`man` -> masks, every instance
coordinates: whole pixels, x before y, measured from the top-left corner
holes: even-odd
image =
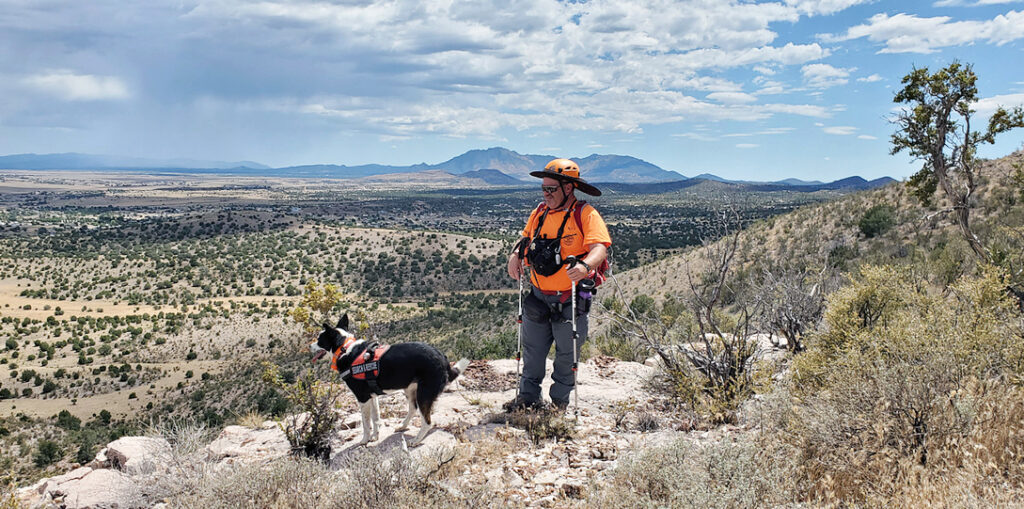
[[[588,204],[578,203],[575,194],[577,189],[586,194],[600,196],[600,191],[580,178],[578,164],[568,159],[555,159],[547,164],[544,170],[531,172],[531,176],[541,178],[544,202],[533,211],[508,261],[508,273],[514,280],[523,277],[524,265],[530,267],[531,290],[524,299],[524,320],[522,326],[523,369],[517,397],[505,405],[507,411],[544,407],[540,386],[545,374],[545,361],[553,342],[556,352],[549,396],[556,409],[565,410],[575,383],[573,342],[571,284],[595,276],[594,270],[606,259],[611,240],[605,223],[596,210]],[[575,354],[577,358],[587,335],[590,300],[577,298],[576,324],[579,337]],[[565,261],[575,256],[575,263]]]

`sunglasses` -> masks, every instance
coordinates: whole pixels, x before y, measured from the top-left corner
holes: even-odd
[[[560,186],[555,185],[553,186],[541,186],[541,188],[544,193],[551,194],[555,193],[560,187]]]

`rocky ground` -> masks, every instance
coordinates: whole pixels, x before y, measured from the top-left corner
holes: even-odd
[[[419,418],[414,418],[411,428],[403,433],[395,432],[405,415],[407,404],[401,392],[380,397],[382,427],[379,440],[363,447],[356,444],[362,436],[359,413],[344,414],[332,445],[331,468],[341,471],[359,466],[353,460],[364,447],[386,453],[405,449],[415,459],[459,470],[440,482],[451,492],[483,486],[502,493],[507,501],[516,505],[554,506],[585,495],[586,489],[617,465],[619,458],[654,444],[668,443],[685,437],[696,441],[713,439],[723,433],[741,431],[740,426],[707,430],[695,429],[692,421],[649,388],[648,380],[656,371],[652,366],[601,357],[580,364],[578,410],[571,404],[564,419],[530,420],[535,414],[505,414],[500,406],[515,396],[515,360],[474,361],[463,377],[440,397],[433,411],[435,428],[420,446],[407,448],[418,431]],[[153,500],[143,486],[180,460],[163,437],[125,437],[108,445],[93,462],[65,474],[43,480],[17,493],[27,507],[110,507],[163,506],[163,500]],[[204,471],[215,472],[238,465],[272,461],[289,454],[289,443],[276,423],[268,422],[259,427],[229,426],[195,454]]]

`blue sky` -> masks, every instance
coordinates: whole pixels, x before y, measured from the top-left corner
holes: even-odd
[[[769,180],[788,177],[827,180],[853,175],[907,177],[919,163],[888,155],[894,92],[913,66],[937,69],[956,59],[973,64],[979,78],[978,118],[986,119],[996,106],[1024,105],[1024,0],[947,0],[920,2],[841,0],[778,0],[773,2],[632,0],[570,1],[536,0],[424,1],[188,0],[0,0],[0,154],[74,152],[151,157],[258,161],[270,165],[440,162],[470,149],[503,146],[519,152],[572,156],[605,153],[632,155],[686,175],[710,172],[727,178]],[[1017,130],[981,152],[983,156],[1002,156],[1024,146],[1024,130]]]

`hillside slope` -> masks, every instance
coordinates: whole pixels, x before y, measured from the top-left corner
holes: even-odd
[[[863,263],[898,263],[924,257],[934,260],[932,277],[954,278],[973,262],[967,247],[946,209],[950,204],[937,193],[934,206],[925,207],[909,192],[904,183],[896,182],[877,189],[857,193],[825,203],[808,205],[788,214],[754,222],[741,231],[734,266],[743,275],[756,275],[760,270],[782,267],[819,269],[828,264],[848,271]],[[976,207],[972,213],[972,222],[978,235],[998,243],[1007,235],[1006,227],[1024,225],[1024,211],[1018,205],[1022,188],[1014,182],[1014,170],[1024,164],[1024,151],[1018,151],[1005,157],[984,162],[979,188],[974,197]],[[699,247],[617,275],[616,280],[628,298],[641,294],[660,297],[687,291],[687,268],[697,268],[706,251]],[[895,225],[881,235],[869,238],[862,233],[859,224],[868,209],[878,205],[893,207]]]

